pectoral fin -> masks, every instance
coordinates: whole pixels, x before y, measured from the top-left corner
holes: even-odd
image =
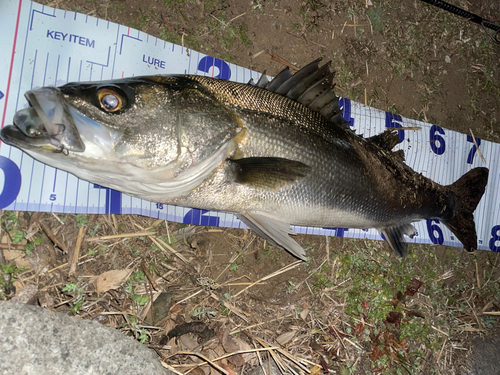
[[[307,176],[310,170],[309,166],[301,162],[283,158],[271,157],[251,157],[234,160],[229,161],[233,171],[235,182],[240,184],[244,184],[256,188],[261,188],[273,190],[277,190],[287,185],[292,184],[298,180]]]
[[[306,257],[304,249],[288,235],[295,234],[291,229],[289,224],[281,221],[263,212],[245,212],[237,214],[241,221],[245,223],[250,229],[254,230],[257,234],[273,244],[286,250],[299,259],[306,261]]]
[[[412,239],[416,231],[415,227],[411,224],[402,224],[404,225],[382,228],[380,231],[384,236],[389,245],[393,251],[397,256],[402,257],[406,256],[407,252],[407,244],[404,238],[404,235],[408,235]]]

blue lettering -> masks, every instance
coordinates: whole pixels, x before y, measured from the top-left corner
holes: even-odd
[[[80,44],[81,45],[92,48],[95,48],[95,40],[91,40],[85,37],[80,36],[73,34],[64,33],[59,31],[49,30],[47,30],[47,32],[46,37],[52,39],[66,41]]]
[[[16,198],[19,193],[21,185],[21,173],[17,165],[11,160],[3,156],[0,156],[0,169],[4,174],[4,185],[0,193],[0,209],[3,209],[11,204]]]
[[[104,189],[106,194],[105,203],[105,214],[121,214],[122,210],[122,193],[118,191],[95,184],[93,184],[93,187],[99,189]]]
[[[348,228],[344,228],[328,227],[323,227],[323,229],[327,230],[331,230],[335,231],[334,237],[335,236],[340,237],[344,237],[345,232],[349,231],[348,230]]]
[[[229,80],[231,76],[231,70],[229,66],[225,61],[209,56],[204,56],[200,61],[197,69],[206,73],[210,72],[213,66],[219,68],[219,74],[214,77],[220,79]]]
[[[402,128],[402,120],[401,116],[397,115],[387,112],[385,112],[385,124],[386,128]],[[399,143],[400,143],[404,140],[405,134],[404,135],[404,130],[400,129],[398,129]]]
[[[158,68],[165,69],[166,65],[166,61],[163,61],[153,57],[149,56],[146,59],[146,55],[143,55],[143,62],[149,65],[151,65]]]
[[[440,135],[445,135],[445,132],[441,127],[434,125],[430,128],[429,136],[430,140],[430,146],[433,152],[438,155],[442,155],[445,151],[446,146],[444,138]]]
[[[490,250],[498,252],[499,250],[500,252],[500,225],[497,225],[492,228],[491,233],[492,237],[489,242],[489,246]],[[498,245],[496,244],[498,241]]]
[[[354,119],[351,115],[351,103],[349,99],[345,98],[340,98],[339,101],[339,106],[340,108],[343,112],[343,117],[345,121],[349,122],[349,126],[354,126]]]
[[[211,213],[206,210],[194,209],[190,209],[186,214],[183,219],[183,223],[188,224],[202,225],[215,226],[219,226],[219,217],[213,217],[204,214]]]
[[[433,244],[437,244],[442,245],[444,242],[444,238],[443,233],[441,229],[438,225],[436,225],[439,224],[439,220],[435,219],[427,219],[426,222],[429,237]],[[435,222],[436,224],[432,224]]]
[[[471,135],[467,135],[467,142],[469,142],[473,143],[472,147],[468,155],[467,162],[468,164],[472,164],[473,162],[473,160],[477,150],[476,143],[478,147],[481,143],[481,139],[479,138],[475,138],[475,142],[476,141],[474,144],[474,140]]]

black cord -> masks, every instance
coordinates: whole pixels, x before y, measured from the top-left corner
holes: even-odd
[[[496,43],[500,44],[499,36],[500,30],[500,26],[477,15],[440,0],[421,0],[423,1],[452,13],[468,19],[473,22],[481,25],[485,31],[488,36]],[[488,28],[494,30],[495,32],[493,35],[485,29]]]

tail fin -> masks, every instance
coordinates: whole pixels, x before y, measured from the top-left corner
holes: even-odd
[[[483,195],[488,180],[489,170],[483,167],[473,169],[465,174],[455,182],[448,186],[451,191],[456,194],[457,198],[456,211],[454,217],[450,220],[443,220],[444,224],[451,230],[462,243],[466,251],[474,251],[477,247],[477,237],[473,214]]]

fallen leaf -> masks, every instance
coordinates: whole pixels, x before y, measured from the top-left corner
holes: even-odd
[[[28,284],[30,285],[27,285],[23,288],[17,291],[15,295],[11,300],[12,301],[22,302],[26,304],[34,304],[36,301],[36,295],[38,290],[36,285],[32,284]],[[17,290],[17,285],[16,288]]]
[[[407,310],[406,315],[409,317],[418,317],[423,319],[426,317],[423,314],[418,311],[412,310],[408,311]]]
[[[38,297],[38,300],[41,307],[47,308],[51,309],[54,305],[54,301],[52,296],[49,293],[45,292],[41,292]]]
[[[302,320],[305,320],[310,311],[310,309],[306,309],[308,308],[305,309],[300,312],[300,316]]]
[[[276,340],[281,346],[285,346],[286,344],[292,340],[296,333],[295,331],[288,331],[290,332],[286,332],[277,337]]]
[[[369,353],[369,356],[372,361],[376,361],[378,358],[382,357],[385,353],[380,350],[377,345],[372,345],[372,351],[373,352]]]
[[[401,323],[401,320],[403,316],[403,314],[399,312],[393,311],[391,311],[387,316],[385,321],[388,323],[395,324],[398,328]]]
[[[116,289],[128,278],[132,271],[132,269],[125,269],[121,270],[111,270],[103,273],[96,278],[96,290],[98,294],[103,293],[109,290]]]
[[[25,258],[25,252],[20,250],[12,250],[4,249],[3,252],[4,252],[4,256],[7,261],[14,261],[15,265],[20,268],[24,266],[27,270],[31,268],[29,261]]]
[[[360,335],[364,328],[364,324],[360,322],[360,323],[357,324],[355,330],[355,334],[356,336]]]
[[[415,294],[422,285],[422,282],[416,279],[417,278],[412,278],[405,292],[405,295],[412,296]]]
[[[24,251],[18,250],[12,250],[4,249],[3,251],[5,259],[5,260],[9,261],[24,257],[25,253]]]
[[[231,329],[230,326],[227,326],[222,333],[222,338],[221,343],[224,349],[228,353],[232,353],[237,351],[241,348],[239,346],[230,334]],[[227,360],[236,367],[241,367],[244,363],[243,357],[239,354],[231,356]]]
[[[310,375],[320,375],[322,372],[322,370],[320,366],[316,365],[314,365],[310,370]]]
[[[255,366],[258,362],[258,358],[255,352],[248,352],[250,353],[245,353],[241,354],[245,363],[251,367]],[[249,350],[253,349],[248,343],[237,337],[233,337],[233,339],[237,344],[238,345],[240,350]]]
[[[198,336],[192,333],[187,333],[178,338],[178,342],[182,343],[183,348],[191,351],[195,349],[198,345]]]
[[[227,374],[230,375],[237,375],[233,370],[232,366],[229,364],[222,364],[221,362],[220,366],[229,373]]]

